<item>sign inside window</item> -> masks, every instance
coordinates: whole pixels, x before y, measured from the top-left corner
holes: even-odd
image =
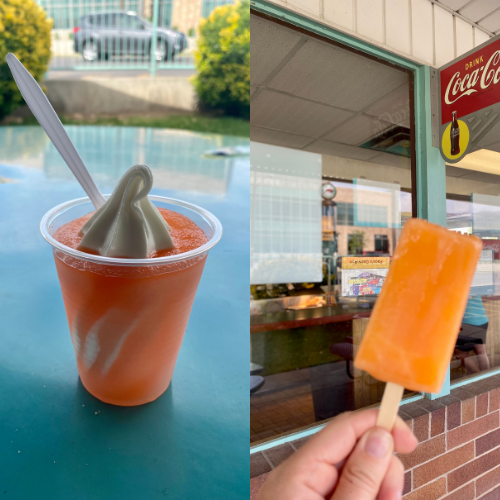
[[[387,275],[390,262],[390,257],[342,257],[341,268],[342,296],[355,296],[378,295]]]

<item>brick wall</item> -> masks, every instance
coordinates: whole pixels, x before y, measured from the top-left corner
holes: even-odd
[[[401,407],[400,415],[412,429],[420,442],[417,448],[411,455],[399,455],[405,467],[405,481],[404,500],[496,500],[500,498],[500,375],[450,391],[452,395],[432,401],[426,399]],[[309,438],[303,438],[259,453],[251,454],[251,499],[253,500],[269,472],[297,450]]]

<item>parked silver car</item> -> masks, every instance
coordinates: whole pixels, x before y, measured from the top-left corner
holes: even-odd
[[[74,27],[74,52],[81,53],[85,61],[107,60],[110,56],[122,56],[126,55],[137,56],[147,56],[151,55],[153,28],[151,24],[141,18],[134,12],[103,12],[82,16],[79,26]],[[178,54],[187,47],[187,40],[185,35],[177,31],[159,26],[156,30],[157,43],[155,52],[156,60],[160,61],[173,60],[174,56]]]

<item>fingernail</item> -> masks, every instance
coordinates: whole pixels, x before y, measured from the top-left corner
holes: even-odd
[[[386,456],[389,451],[391,447],[391,436],[388,432],[381,430],[373,430],[368,434],[364,449],[367,453],[375,458],[382,458]]]
[[[401,500],[402,498],[402,493],[403,492],[399,491],[395,493],[394,496],[393,500]]]

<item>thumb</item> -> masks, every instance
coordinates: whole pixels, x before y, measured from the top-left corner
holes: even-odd
[[[343,467],[340,477],[331,500],[372,500],[377,497],[380,487],[389,467],[393,450],[393,439],[390,433],[380,428],[373,428],[366,432],[359,441]]]

